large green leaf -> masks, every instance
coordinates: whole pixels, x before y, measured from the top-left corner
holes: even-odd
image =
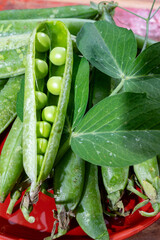
[[[145,93],[146,93],[148,97],[153,98],[160,98],[160,75],[156,75],[152,74],[154,75],[142,76],[143,77],[136,76],[124,82],[124,85],[123,90],[128,92]]]
[[[95,164],[105,166],[122,167],[136,164],[146,160],[160,153],[160,105],[158,101],[148,99],[145,94],[127,93],[123,93],[106,98],[94,106],[85,116],[77,127],[71,138],[71,147],[75,153],[85,160]]]
[[[93,23],[86,23],[82,28],[77,37],[77,45],[79,49],[85,58],[94,66],[101,71],[112,77],[117,78],[123,78],[124,75],[127,75],[129,66],[131,65],[134,60],[136,56],[137,51],[137,47],[135,38],[133,32],[124,28],[117,27],[117,26],[106,21],[100,21]]]

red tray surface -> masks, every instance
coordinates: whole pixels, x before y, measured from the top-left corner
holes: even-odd
[[[55,207],[54,199],[51,198],[41,193],[40,194],[38,203],[34,207],[32,214],[36,219],[35,223],[31,224],[25,221],[20,210],[19,211],[20,199],[16,205],[13,214],[10,216],[6,214],[6,210],[9,202],[9,196],[3,204],[0,204],[0,239],[25,240],[41,240],[45,237],[50,235],[53,225],[54,220],[52,211]],[[127,217],[105,218],[111,240],[120,240],[125,239],[137,233],[147,227],[160,218],[160,214],[154,217],[150,218],[146,218],[141,216],[138,211],[133,214]],[[29,8],[52,7],[68,5],[72,5],[69,3],[64,3],[58,2],[37,0],[33,1],[17,0],[3,0],[0,4],[0,10],[11,9]],[[130,28],[136,33],[141,35],[145,35],[145,22],[142,20],[120,9],[117,9],[115,15],[115,20],[118,25],[124,27]],[[60,238],[66,240],[68,239],[81,240],[86,240],[90,239],[83,231],[73,219],[70,225],[70,230],[64,237]],[[150,38],[160,41],[160,13],[157,13],[151,22],[150,27]],[[131,194],[129,198],[126,202],[125,211],[132,210],[137,202],[141,201],[141,199],[135,198],[135,196]],[[9,129],[7,129],[4,134],[2,134],[0,141],[0,153],[8,133]],[[143,16],[147,16],[149,10],[135,9],[131,10]],[[153,211],[149,203],[148,205],[142,208],[145,211]]]

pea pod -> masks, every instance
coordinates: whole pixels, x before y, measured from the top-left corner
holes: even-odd
[[[123,191],[125,188],[127,184],[129,169],[128,167],[124,168],[101,167],[102,176],[104,185],[106,190],[108,194],[107,198],[108,198],[110,202],[110,206],[111,210],[117,211],[121,206],[123,209],[123,205],[120,201]],[[94,69],[92,75],[92,80],[91,84],[92,92],[91,100],[93,105],[94,105],[109,95],[111,90],[111,78],[103,73],[96,69]]]
[[[134,171],[136,176],[144,191],[144,192],[150,201],[152,205],[154,211],[149,213],[143,211],[139,211],[142,216],[150,217],[154,216],[158,213],[160,212],[160,184],[159,171],[157,159],[156,157],[153,158],[139,164],[135,165],[134,166]]]
[[[72,62],[72,44],[70,35],[67,29],[63,23],[59,21],[47,21],[47,22],[40,24],[33,32],[31,36],[28,50],[27,59],[25,79],[24,109],[23,141],[24,167],[27,174],[31,180],[31,196],[33,191],[34,192],[37,185],[41,184],[42,181],[46,179],[52,168],[56,155],[58,149],[65,118],[66,111],[68,102],[71,82]],[[59,66],[53,65],[49,60],[49,71],[48,78],[52,76],[59,76],[59,73],[62,78],[62,85],[61,90],[56,108],[55,118],[53,123],[48,141],[47,147],[45,152],[43,162],[37,179],[37,143],[36,126],[37,122],[36,109],[36,103],[35,99],[36,85],[35,60],[35,40],[37,32],[43,32],[49,36],[51,40],[51,49],[57,47],[64,47],[66,50],[66,56],[65,65]],[[51,94],[48,93],[48,100]]]
[[[13,10],[9,10],[1,11],[0,14],[0,20],[4,20],[9,19],[7,20],[20,19],[32,19],[39,18],[37,19],[46,18],[75,18],[73,17],[82,18],[93,18],[97,15],[98,11],[96,9],[86,5],[78,5],[74,6],[70,6],[60,7],[50,8],[30,9]]]
[[[11,129],[3,147],[1,155],[0,164],[1,168],[0,169],[0,202],[3,202],[7,196],[14,186],[16,182],[20,176],[23,169],[22,150],[22,125],[23,125],[19,118],[17,117]]]
[[[85,162],[81,159],[70,149],[65,153],[65,154],[61,160],[56,167],[54,171],[53,185],[55,201],[58,213],[58,214],[57,218],[59,222],[58,233],[54,235],[54,232],[52,232],[51,239],[55,239],[65,234],[68,230],[70,218],[73,215],[74,211],[78,204],[80,200],[82,194],[84,181],[85,166]]]
[[[23,41],[26,42],[29,37],[29,33],[30,35],[36,26],[37,27],[41,22],[54,20],[58,20],[63,22],[66,26],[70,32],[71,34],[76,35],[84,24],[87,22],[94,22],[94,20],[87,19],[71,18],[60,18],[56,19],[52,18],[50,19],[46,17],[46,18],[39,19],[35,19],[17,20],[18,19],[12,20],[0,20],[1,27],[0,28],[0,37],[8,37],[10,36],[14,38],[15,35],[18,36],[18,40],[19,39],[24,37],[21,35],[25,34],[26,36],[26,40]],[[4,43],[1,43],[1,45],[3,44],[4,46]]]
[[[101,199],[98,184],[98,170],[97,166],[86,163],[86,167],[85,180],[85,184],[83,193],[82,198],[77,208],[76,213],[76,217],[77,221],[80,226],[91,238],[101,240],[105,240],[109,239],[109,235],[106,226],[103,216],[103,212],[101,203]]]
[[[24,35],[18,35],[10,37],[4,37],[0,38],[1,43],[0,44],[0,70],[1,68],[0,74],[0,78],[4,78],[16,76],[22,74],[24,74],[24,64],[26,52],[27,51],[28,35],[26,34],[22,34]]]
[[[16,107],[17,93],[19,92],[20,88],[21,82],[24,77],[22,74],[21,76],[10,78],[7,82],[3,89],[1,90],[0,95],[0,134],[5,130],[14,119],[16,116]]]
[[[27,189],[28,188],[30,184],[30,180],[27,178],[26,173],[25,175],[23,171],[22,175],[19,180],[16,184],[12,190],[10,194],[10,202],[7,209],[6,213],[8,214],[12,214],[12,213],[14,206],[18,200],[21,196],[23,191]]]
[[[108,198],[110,202],[110,206],[111,210],[116,211],[119,209],[120,201],[122,195],[125,188],[127,184],[129,171],[129,167],[121,168],[115,168],[104,166],[105,167],[101,167],[102,173],[103,182],[106,190],[108,194],[107,198]],[[121,205],[123,209],[123,205],[121,203]]]

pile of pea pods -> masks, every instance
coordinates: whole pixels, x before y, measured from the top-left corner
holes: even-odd
[[[88,109],[110,94],[111,88],[111,82],[106,75],[89,65],[86,59],[80,55],[75,43],[76,35],[84,24],[102,19],[102,12],[92,2],[92,6],[71,6],[47,9],[13,10],[0,12],[0,132],[1,136],[10,130],[3,147],[0,157],[0,201],[2,205],[10,193],[10,203],[7,210],[7,214],[11,214],[18,199],[22,198],[20,208],[26,221],[33,223],[35,219],[31,212],[38,200],[40,191],[54,198],[56,204],[55,217],[57,221],[53,222],[52,235],[45,239],[55,239],[67,233],[69,229],[71,219],[75,218],[80,226],[91,239],[108,240],[109,236],[103,215],[112,216],[120,215],[125,217],[128,213],[124,209],[123,200],[124,191],[134,194],[145,200],[134,207],[133,212],[150,202],[153,208],[151,213],[140,211],[141,215],[146,217],[155,216],[160,210],[159,198],[160,194],[158,163],[156,157],[135,166],[122,168],[100,167],[86,162],[80,158],[70,149],[69,137],[73,121],[74,78],[90,78],[91,95],[89,98]],[[111,14],[113,9],[109,11],[105,4],[105,20],[113,21]],[[135,187],[135,182],[143,190],[139,192]],[[55,229],[58,221],[58,230]],[[54,195],[49,191],[53,189]]]

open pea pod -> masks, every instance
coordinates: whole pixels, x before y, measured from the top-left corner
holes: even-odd
[[[23,36],[20,36],[24,34],[26,35],[26,39],[23,44],[27,41],[28,41],[29,35],[34,29],[36,27],[42,22],[47,21],[47,20],[50,21],[58,20],[63,22],[66,26],[70,32],[71,34],[76,35],[83,25],[87,22],[94,22],[94,20],[88,19],[70,18],[60,18],[56,19],[52,17],[51,19],[47,18],[37,19],[39,18],[33,19],[28,19],[22,20],[24,19],[14,20],[0,20],[0,37],[9,37],[14,38],[15,34],[18,38],[17,41]],[[2,43],[3,45],[3,43],[1,40],[0,47]]]
[[[26,63],[25,86],[24,96],[23,129],[23,160],[26,173],[31,180],[31,186],[30,195],[34,196],[33,192],[35,192],[36,187],[42,183],[42,181],[46,179],[51,170],[57,153],[64,124],[65,118],[69,97],[71,83],[72,65],[73,56],[71,36],[64,23],[57,21],[47,21],[40,24],[33,32],[30,38]],[[43,92],[37,88],[37,84],[40,80],[45,81],[45,84]],[[48,54],[48,62],[37,58],[39,52],[42,54]]]
[[[0,134],[5,130],[14,119],[16,116],[16,107],[17,93],[19,92],[21,84],[21,82],[24,78],[24,75],[19,75],[21,76],[14,77],[9,79],[3,88],[0,92]]]

